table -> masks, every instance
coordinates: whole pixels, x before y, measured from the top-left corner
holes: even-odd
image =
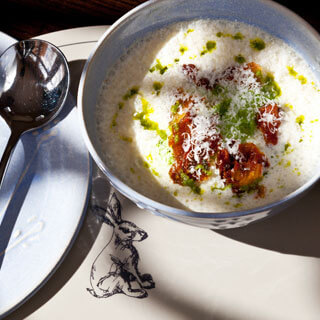
[[[58,0],[48,0],[44,1],[30,0],[6,0],[1,5],[1,13],[0,30],[18,39],[24,39],[47,33],[71,28],[96,25],[110,25],[127,12],[139,4],[147,0],[94,0],[90,1],[82,0],[70,0],[66,1]]]
[[[0,30],[18,39],[24,39],[47,33],[71,28],[96,25],[110,25],[127,12],[139,4],[147,0],[93,0],[89,1],[83,0],[70,0],[66,1],[58,0],[48,0],[44,1],[32,0],[5,0],[1,5],[1,9]],[[319,31],[320,29],[320,21],[318,13],[314,8],[314,1],[310,0],[299,1],[283,0],[276,0],[276,2],[281,3],[300,15],[305,19]]]

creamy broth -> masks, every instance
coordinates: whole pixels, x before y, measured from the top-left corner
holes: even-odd
[[[319,170],[320,151],[320,95],[317,82],[310,68],[300,55],[282,41],[254,27],[239,22],[199,20],[180,23],[156,31],[137,42],[123,55],[107,75],[102,87],[96,114],[97,129],[106,162],[115,175],[133,189],[159,202],[176,207],[205,212],[221,212],[253,208],[281,199],[304,184]],[[234,163],[243,161],[243,153],[239,157],[241,147],[256,145],[263,157],[255,168],[260,174],[251,179],[248,186],[234,181],[235,168],[227,172],[219,169],[218,161],[221,157],[221,150],[226,150]],[[179,173],[179,182],[172,180],[172,166],[177,164],[173,146],[182,140],[181,151],[193,148],[192,159],[194,165],[188,167],[187,175]],[[188,112],[193,118],[187,132],[174,136],[174,125],[182,127],[181,119]],[[276,140],[268,144],[261,125],[276,133]],[[219,139],[218,145],[214,151],[207,147],[208,136]],[[242,178],[248,168],[243,166]],[[231,173],[233,183],[228,177]]]

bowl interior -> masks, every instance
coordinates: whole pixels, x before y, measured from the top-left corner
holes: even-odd
[[[271,1],[253,0],[204,0],[200,1],[188,0],[158,0],[144,3],[124,16],[110,28],[102,38],[93,54],[88,61],[81,79],[78,105],[82,107],[82,117],[86,135],[87,144],[91,153],[98,164],[121,191],[127,196],[136,202],[147,199],[133,191],[112,175],[107,166],[103,161],[103,153],[96,134],[95,111],[101,85],[107,73],[129,46],[149,32],[179,21],[198,19],[222,19],[234,21],[239,21],[256,26],[269,33],[283,40],[303,56],[319,80],[320,76],[320,60],[315,53],[320,52],[320,43],[318,34],[302,19],[287,9]],[[320,173],[317,172],[314,179],[288,197],[292,197],[308,188],[316,180]],[[255,210],[250,210],[246,213],[266,210],[264,206]],[[157,202],[149,201],[150,207],[157,207]]]

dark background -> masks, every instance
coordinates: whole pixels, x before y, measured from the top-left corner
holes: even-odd
[[[107,25],[111,24],[124,14],[139,4],[145,2],[145,0],[57,0],[5,0],[1,1],[0,18],[0,30],[20,40],[25,39],[46,33],[70,28],[97,25]],[[309,0],[292,1],[286,0],[278,0],[277,2],[282,4],[294,11],[306,20],[320,32],[320,15],[316,7],[317,2]],[[200,2],[202,0],[194,0]]]

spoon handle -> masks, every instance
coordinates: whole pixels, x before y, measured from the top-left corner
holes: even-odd
[[[11,134],[4,152],[1,159],[0,166],[0,189],[1,191],[2,184],[9,161],[15,146],[17,143],[21,135],[21,132],[13,130],[11,133]]]

